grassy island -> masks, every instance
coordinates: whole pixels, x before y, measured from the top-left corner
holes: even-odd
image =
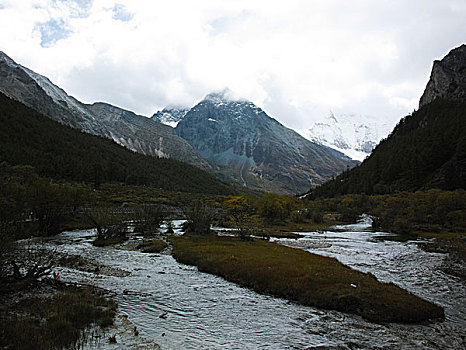
[[[360,272],[344,265],[333,258],[325,257],[261,240],[242,241],[238,238],[209,236],[186,236],[174,239],[173,255],[178,262],[197,266],[200,271],[214,274],[260,293],[282,297],[300,304],[356,314],[372,322],[395,322],[412,323],[444,317],[444,311],[441,307],[422,299],[391,283],[380,283],[373,275]]]

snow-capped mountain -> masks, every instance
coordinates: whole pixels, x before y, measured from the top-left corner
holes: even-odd
[[[178,125],[179,121],[181,121],[189,110],[189,108],[182,107],[168,106],[162,110],[155,113],[151,118],[151,119],[163,124],[168,125],[174,128]]]
[[[136,115],[132,112],[104,103],[98,103],[87,105],[77,100],[55,85],[47,78],[15,62],[0,50],[0,91],[7,96],[20,102],[44,115],[61,123],[88,133],[109,138],[130,149],[143,154],[156,156],[173,158],[187,162],[208,170],[211,166],[185,141],[176,134],[174,129],[143,116]]]
[[[322,121],[315,123],[308,128],[297,131],[309,140],[335,149],[345,154],[350,158],[361,161],[367,157],[380,140],[388,135],[393,126],[388,124],[381,124],[366,116],[344,115],[340,115],[336,116],[334,113],[330,112],[329,116]]]
[[[329,148],[307,140],[294,131],[285,127],[276,120],[270,117],[260,108],[249,101],[231,99],[226,91],[207,95],[205,99],[189,110],[176,127],[177,133],[188,142],[205,158],[210,161],[225,178],[235,181],[247,187],[285,193],[301,193],[308,190],[311,186],[322,183],[349,167],[354,166],[355,162],[341,153]]]

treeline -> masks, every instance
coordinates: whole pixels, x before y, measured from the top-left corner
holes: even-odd
[[[437,100],[401,120],[387,139],[381,141],[369,157],[361,165],[343,173],[334,179],[313,190],[310,194],[312,198],[329,197],[353,193],[378,194],[386,194],[401,191],[414,191],[435,188],[450,190],[461,188],[466,190],[466,103]]]
[[[84,207],[89,207],[94,200],[94,195],[91,187],[87,185],[78,183],[66,183],[54,182],[49,179],[40,177],[31,166],[10,166],[3,162],[0,166],[0,233],[3,240],[24,237],[34,234],[48,235],[57,233],[66,228],[70,223],[78,218],[80,210]]]
[[[236,226],[239,231],[257,233],[274,227],[302,230],[319,228],[315,224],[338,222],[352,223],[357,221],[361,214],[368,214],[372,216],[374,229],[403,234],[410,234],[418,232],[466,232],[466,191],[462,189],[451,191],[445,191],[437,189],[432,189],[425,191],[407,192],[385,195],[379,195],[353,194],[313,200],[298,200],[296,197],[269,193],[261,197],[252,197],[242,196],[232,197],[224,202],[224,220],[230,220],[230,226]]]
[[[31,166],[11,166],[5,163],[0,163],[0,235],[3,241],[38,235],[44,236],[53,235],[67,229],[86,228],[96,228],[99,239],[116,238],[125,238],[130,223],[135,231],[144,234],[154,234],[167,215],[165,208],[159,203],[150,201],[130,203],[114,203],[105,195],[86,184],[73,182],[56,181],[39,176]]]
[[[247,195],[229,197],[223,201],[219,215],[217,215],[217,224],[221,226],[235,227],[240,237],[245,238],[251,235],[276,236],[285,236],[296,237],[289,231],[298,230],[315,229],[317,225],[323,224],[325,212],[321,208],[299,200],[295,196],[267,193],[260,197]]]
[[[399,193],[391,195],[375,196],[370,199],[373,203],[373,209],[369,211],[374,217],[373,225],[375,229],[387,230],[402,234],[406,234],[413,233],[418,231],[423,232],[466,232],[466,191],[461,189],[454,191],[443,191],[436,189],[432,189],[427,191],[420,191],[412,193],[408,192]]]
[[[232,190],[230,186],[220,181],[211,174],[188,164],[176,160],[146,156],[131,151],[108,139],[84,133],[58,123],[11,99],[0,93],[0,161],[5,161],[12,165],[32,165],[40,176],[61,180],[83,182],[98,187],[101,183],[115,182],[132,185],[148,185],[174,191],[219,194],[231,194]]]
[[[462,189],[451,191],[445,191],[437,189],[431,189],[426,191],[406,192],[401,192],[394,194],[369,196],[364,194],[346,195],[329,198],[324,198],[310,201],[306,207],[310,210],[325,212],[334,212],[339,214],[342,221],[355,221],[359,215],[366,213],[374,216],[373,225],[374,229],[404,234],[409,234],[417,232],[466,232],[466,191]]]

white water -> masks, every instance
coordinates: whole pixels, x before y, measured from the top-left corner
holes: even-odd
[[[103,276],[64,268],[60,269],[61,279],[75,282],[90,283],[113,291],[121,313],[127,315],[130,321],[138,328],[141,336],[155,341],[165,349],[310,349],[314,348],[349,349],[457,349],[465,347],[466,306],[463,299],[466,294],[466,285],[463,281],[445,274],[439,268],[445,255],[421,251],[414,242],[397,242],[375,239],[388,234],[367,232],[367,223],[339,227],[340,232],[310,233],[300,240],[280,239],[280,243],[299,247],[319,254],[336,257],[342,262],[360,270],[373,273],[381,280],[393,282],[425,298],[445,307],[446,321],[423,325],[381,325],[369,323],[357,316],[296,305],[285,300],[260,295],[211,275],[198,272],[196,268],[179,264],[169,255],[146,254],[135,251],[94,247],[89,243],[94,237],[94,231],[67,232],[41,243],[50,248],[95,259],[100,263],[132,272],[128,277]]]

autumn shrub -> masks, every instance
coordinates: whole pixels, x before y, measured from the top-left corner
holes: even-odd
[[[296,197],[292,196],[282,195],[271,193],[266,193],[265,195],[258,199],[256,204],[258,213],[262,218],[276,222],[281,221],[288,219],[292,210],[296,209],[297,205],[297,201]]]
[[[446,231],[466,232],[466,191],[462,190],[450,191],[445,191],[433,189],[428,191],[408,192],[404,192],[395,194],[372,197],[373,207],[369,212],[375,217],[373,224],[374,228],[397,232],[402,234],[411,233],[417,231],[429,231],[433,232]]]
[[[91,209],[88,214],[88,217],[90,221],[96,229],[97,233],[97,238],[92,243],[94,246],[101,247],[122,243],[128,239],[127,232],[128,234],[128,225],[126,221],[126,216],[116,208],[112,207],[98,206]]]

